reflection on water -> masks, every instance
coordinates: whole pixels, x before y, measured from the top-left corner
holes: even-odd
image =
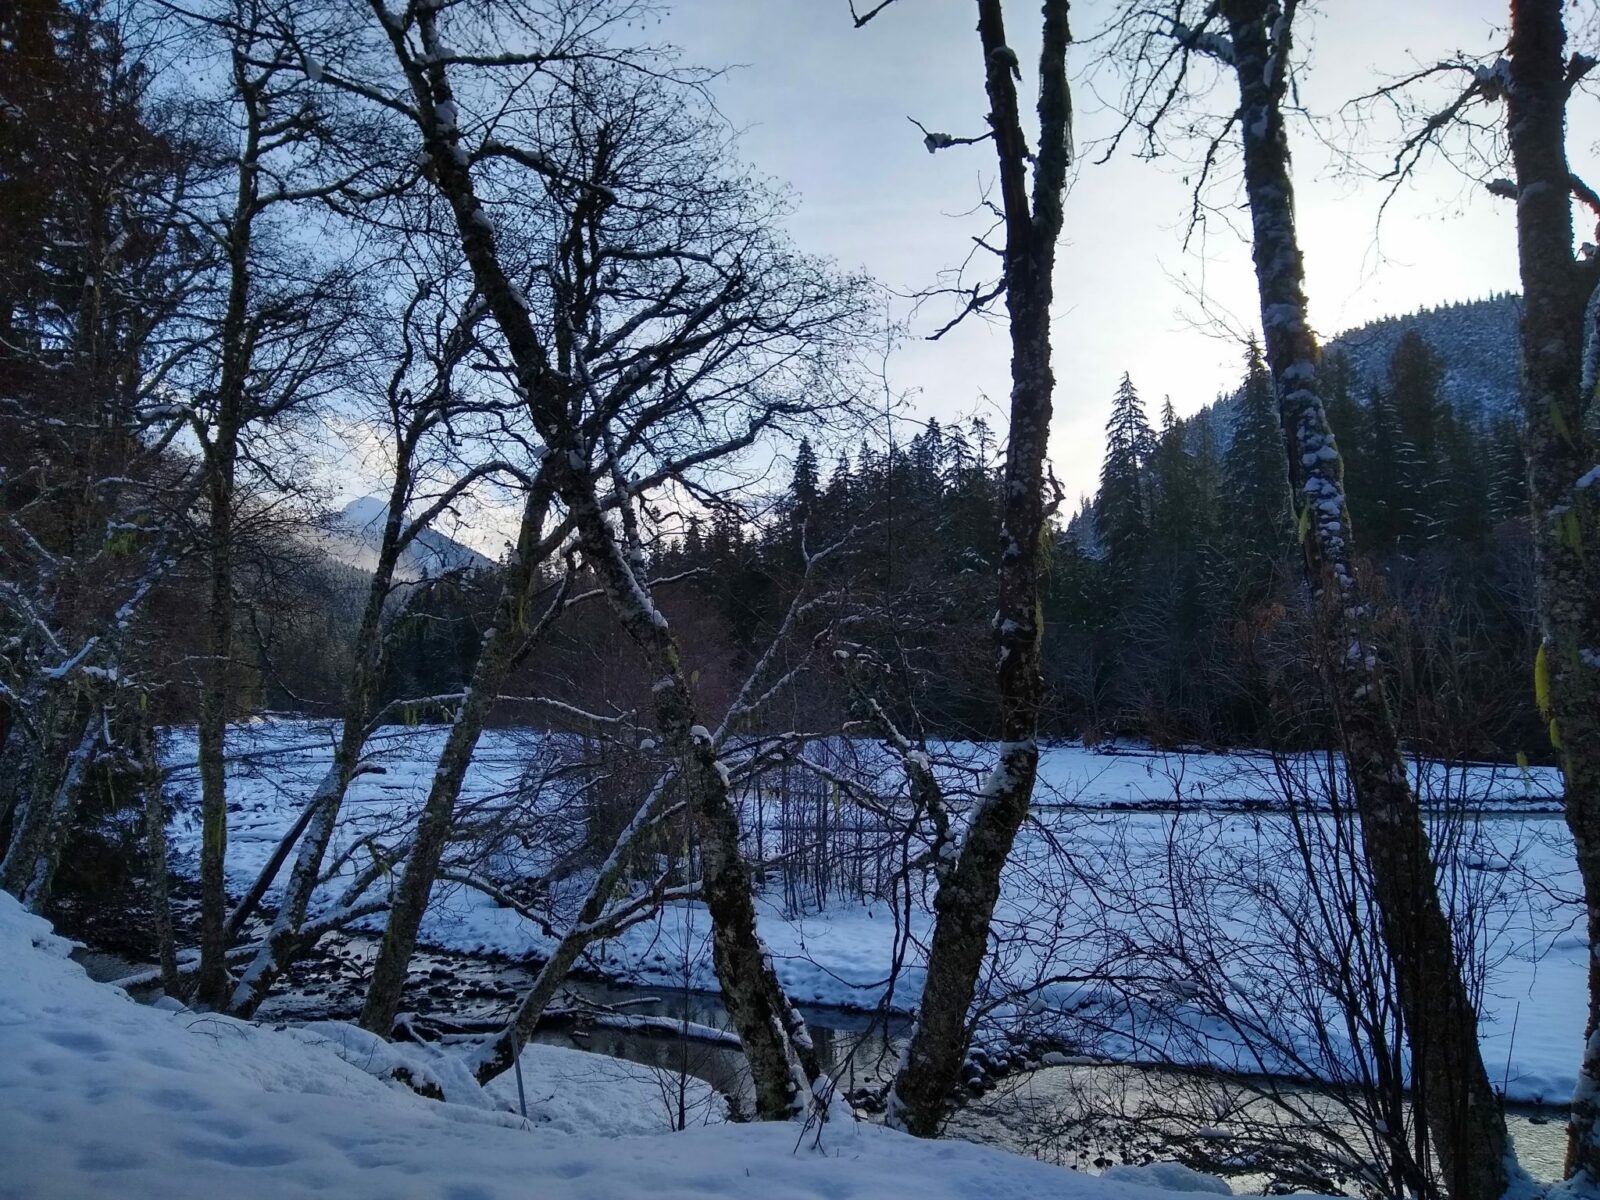
[[[537,1041],[585,1049],[668,1070],[685,1070],[711,1084],[747,1113],[753,1094],[747,1063],[739,1051],[654,1030],[644,1033],[614,1028],[565,1023],[536,1033]],[[910,1027],[904,1017],[892,1016],[885,1020],[873,1014],[801,1007],[818,1054],[845,1093],[886,1080],[897,1061],[900,1042]],[[721,1030],[730,1028],[726,1013],[716,995],[695,991],[629,987],[587,981],[569,983],[570,998],[602,1006],[625,1006],[626,1011]],[[648,1005],[639,1004],[645,997],[656,1001]]]

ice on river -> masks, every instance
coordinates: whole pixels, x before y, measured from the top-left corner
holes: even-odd
[[[1096,749],[1060,743],[1044,748],[1036,818],[1024,831],[1004,883],[999,913],[1010,932],[994,961],[995,979],[1031,990],[1027,999],[999,1011],[1037,1024],[1051,1013],[1092,1011],[1101,1018],[1096,1053],[1135,1058],[1199,1058],[1255,1071],[1296,1065],[1254,1056],[1235,1034],[1203,1019],[1152,1038],[1148,1013],[1109,986],[1044,981],[1102,963],[1106,939],[1083,939],[1083,930],[1111,925],[1130,937],[1171,930],[1172,891],[1157,864],[1174,844],[1187,855],[1226,855],[1286,838],[1279,765],[1263,755],[1170,754],[1128,746]],[[1585,962],[1570,841],[1558,817],[1559,776],[1550,769],[1483,764],[1414,766],[1422,795],[1452,798],[1473,814],[1452,833],[1447,849],[1478,898],[1477,922],[1488,968],[1481,1004],[1486,1057],[1497,1082],[1513,1100],[1565,1102],[1574,1084],[1584,1018]],[[891,999],[898,1010],[913,1008],[923,982],[916,941],[932,924],[925,894],[899,919],[887,903],[830,897],[822,907],[788,905],[774,884],[761,899],[761,927],[789,993],[800,1003],[865,1008],[880,1002],[897,945],[909,949]],[[235,895],[248,888],[327,768],[336,726],[302,721],[265,721],[235,729],[230,737],[228,880]],[[355,780],[341,823],[338,848],[354,845],[361,836],[405,827],[426,794],[443,730],[425,726],[388,729],[372,748],[376,771]],[[597,963],[618,981],[715,989],[703,907],[682,902],[597,949]],[[551,947],[549,937],[514,911],[459,885],[441,884],[421,930],[425,944],[466,953],[539,958]],[[558,739],[525,731],[486,732],[466,782],[462,809],[506,803],[524,776],[551,761]],[[936,766],[954,793],[976,786],[986,767],[984,747],[935,746]],[[174,794],[195,793],[193,733],[179,730],[165,746]],[[199,837],[192,809],[179,804],[170,837],[179,870],[193,870]],[[498,850],[511,873],[540,873],[552,864],[537,845]],[[580,871],[554,886],[557,909],[588,886]],[[1266,919],[1246,906],[1226,920],[1243,928]],[[566,792],[546,787],[552,820],[562,817]],[[1136,896],[1137,904],[1111,911],[1112,893]],[[1271,988],[1270,962],[1257,968],[1256,985]],[[1321,760],[1308,757],[1290,765],[1295,771],[1320,769]],[[347,875],[365,862],[358,852],[345,867]]]

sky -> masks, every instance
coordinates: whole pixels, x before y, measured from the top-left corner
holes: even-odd
[[[691,64],[728,68],[713,86],[719,108],[739,130],[744,159],[795,192],[792,236],[802,248],[866,270],[905,296],[938,283],[942,271],[959,264],[985,220],[970,214],[995,174],[992,148],[983,144],[928,154],[909,115],[933,130],[965,136],[982,132],[985,107],[972,0],[902,0],[864,28],[853,29],[846,0],[677,0],[658,30]],[[1095,489],[1111,397],[1126,370],[1155,418],[1167,396],[1182,417],[1232,388],[1241,371],[1241,338],[1256,327],[1257,309],[1248,248],[1224,209],[1185,250],[1189,164],[1176,157],[1147,162],[1125,152],[1098,166],[1090,150],[1114,128],[1116,114],[1096,95],[1110,87],[1092,44],[1072,49],[1079,165],[1068,198],[1057,271],[1053,345],[1057,384],[1051,457],[1071,505]],[[1301,95],[1308,108],[1326,119],[1298,131],[1294,142],[1298,214],[1315,325],[1325,337],[1377,317],[1518,288],[1512,211],[1447,163],[1428,163],[1377,222],[1387,186],[1359,177],[1327,147],[1349,132],[1338,115],[1342,102],[1415,65],[1459,49],[1480,53],[1494,46],[1504,0],[1336,0],[1305,21],[1311,61]],[[920,415],[946,420],[981,412],[1001,430],[1009,379],[1005,328],[972,321],[936,344],[923,340],[951,311],[926,305],[887,364],[889,387],[905,394]],[[1038,5],[1008,3],[1009,39],[1022,57],[1025,108],[1034,95]],[[1109,4],[1079,0],[1071,13],[1081,43],[1106,19]],[[1375,156],[1390,130],[1371,128],[1367,139]],[[1237,205],[1231,186],[1213,197]]]

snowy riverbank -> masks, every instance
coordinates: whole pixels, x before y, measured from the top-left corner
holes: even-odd
[[[516,1200],[532,1195],[577,1200],[809,1200],[815,1198],[1055,1197],[1059,1200],[1157,1200],[1173,1191],[1226,1190],[1225,1184],[1172,1167],[1144,1168],[1113,1182],[958,1141],[922,1142],[848,1119],[829,1123],[819,1142],[792,1125],[727,1125],[648,1135],[645,1130],[665,1127],[658,1092],[647,1071],[597,1056],[530,1046],[524,1061],[531,1120],[523,1121],[506,1094],[457,1092],[449,1102],[429,1100],[368,1072],[383,1066],[380,1048],[363,1060],[336,1031],[278,1028],[136,1004],[115,987],[92,982],[66,955],[70,945],[0,892],[0,1116],[0,1200],[74,1200],[87,1195],[114,1195],[124,1200],[292,1200],[320,1195],[349,1200]]]

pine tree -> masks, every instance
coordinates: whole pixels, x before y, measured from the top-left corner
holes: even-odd
[[[1442,374],[1437,357],[1415,327],[1403,333],[1388,363],[1388,398],[1400,436],[1398,452],[1400,506],[1404,516],[1398,533],[1402,540],[1423,541],[1436,535],[1440,504],[1442,428],[1448,418],[1440,394]]]
[[[1362,544],[1371,554],[1380,554],[1391,549],[1415,527],[1415,515],[1405,491],[1404,436],[1392,404],[1384,392],[1375,390],[1367,407],[1365,426],[1356,457],[1359,467],[1360,489],[1351,488],[1352,521],[1361,532]]]
[[[1341,451],[1347,458],[1347,476],[1351,470],[1350,456],[1358,452],[1367,415],[1356,395],[1357,385],[1354,366],[1347,354],[1339,350],[1330,350],[1325,354],[1322,365],[1322,377],[1326,385],[1325,409],[1330,427],[1337,438]]]
[[[1289,525],[1288,483],[1273,385],[1259,346],[1253,339],[1246,350],[1246,374],[1223,467],[1229,537],[1240,553],[1255,564],[1252,571],[1279,558],[1288,543]]]
[[[802,438],[797,448],[789,492],[783,507],[783,518],[786,526],[783,551],[787,567],[798,567],[805,546],[819,544],[820,486],[818,466],[814,448],[808,438]]]
[[[1198,511],[1196,482],[1187,443],[1188,432],[1184,423],[1177,418],[1168,397],[1163,404],[1160,431],[1149,463],[1150,529],[1152,544],[1163,552],[1172,553],[1188,550],[1196,539]]]
[[[1484,543],[1492,520],[1492,503],[1490,484],[1484,468],[1488,458],[1488,440],[1470,423],[1445,409],[1439,424],[1437,448],[1437,507],[1433,522],[1442,541],[1454,549],[1475,549]]]
[[[1503,416],[1492,424],[1486,435],[1490,514],[1493,521],[1525,518],[1528,513],[1527,470],[1521,434],[1515,421]]]
[[[687,520],[683,549],[683,555],[687,564],[692,567],[699,567],[705,560],[705,544],[702,519],[697,515],[690,515]]]
[[[1194,537],[1197,543],[1208,545],[1216,540],[1220,524],[1219,503],[1222,487],[1222,467],[1214,411],[1207,409],[1184,421],[1186,441],[1191,457],[1191,469]]]
[[[820,491],[819,472],[815,451],[809,439],[803,437],[797,448],[790,490],[797,510],[808,511],[814,506]]]
[[[1155,442],[1142,403],[1129,376],[1124,374],[1113,402],[1112,412],[1106,427],[1107,447],[1102,470],[1097,522],[1101,540],[1111,567],[1120,573],[1132,569],[1142,557],[1149,541],[1149,513],[1146,472]]]

